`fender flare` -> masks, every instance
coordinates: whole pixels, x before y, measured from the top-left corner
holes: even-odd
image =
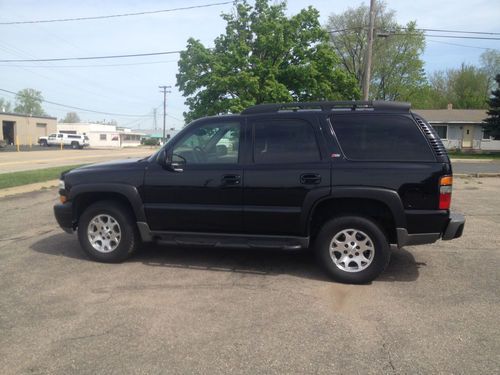
[[[90,184],[85,184],[73,186],[69,192],[69,200],[77,199],[79,195],[87,193],[112,193],[122,195],[130,204],[136,217],[136,221],[141,221],[146,222],[146,215],[141,197],[136,187],[128,184],[110,183],[94,183]]]
[[[358,198],[374,200],[384,204],[388,207],[394,219],[396,229],[397,228],[406,228],[406,218],[404,208],[401,200],[397,192],[393,190],[383,188],[373,187],[347,186],[343,186],[339,187],[332,187],[331,193],[313,202],[306,202],[304,216],[301,224],[306,226],[305,230],[306,234],[309,230],[308,226],[316,208],[320,203],[326,200],[341,198]]]

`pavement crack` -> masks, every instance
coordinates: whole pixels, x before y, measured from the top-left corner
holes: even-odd
[[[387,356],[387,360],[393,372],[393,373],[397,373],[397,372],[394,365],[392,361],[390,350],[388,350],[387,345],[384,341],[382,344],[382,345],[385,352]]]
[[[124,325],[125,324],[120,324],[113,327],[112,327],[105,331],[101,333],[98,333],[80,336],[73,337],[69,337],[62,340],[64,341],[72,341],[84,339],[91,338],[99,337],[107,335],[111,333],[116,329]]]

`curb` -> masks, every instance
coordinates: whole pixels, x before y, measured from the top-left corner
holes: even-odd
[[[36,183],[18,186],[4,189],[0,189],[0,198],[36,191],[46,188],[58,187],[59,182],[58,178],[57,180],[52,180]]]

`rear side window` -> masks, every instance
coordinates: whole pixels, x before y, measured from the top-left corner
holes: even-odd
[[[320,160],[320,155],[313,128],[311,124],[301,120],[289,119],[291,120],[267,120],[254,123],[254,162],[259,164],[312,162]]]
[[[382,115],[337,115],[332,118],[333,129],[347,158],[355,160],[413,161],[435,161],[434,156],[424,136],[413,121],[407,117],[396,115],[392,116]]]

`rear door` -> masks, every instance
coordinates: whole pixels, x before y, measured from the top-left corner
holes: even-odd
[[[248,162],[245,166],[244,197],[244,224],[245,232],[250,234],[293,235],[301,236],[306,234],[304,219],[307,215],[307,210],[315,200],[330,193],[330,162],[325,156],[316,118],[308,118],[295,114],[289,115],[250,117],[248,121],[251,144]]]

